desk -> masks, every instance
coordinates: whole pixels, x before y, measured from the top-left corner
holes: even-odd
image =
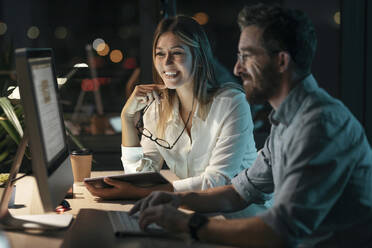
[[[101,233],[98,225],[96,233],[92,233],[92,237],[97,238],[98,241],[106,243],[96,243],[97,247],[134,247],[138,248],[143,247],[149,248],[156,247],[223,247],[221,246],[202,244],[189,244],[185,242],[175,240],[161,239],[145,237],[135,237],[116,239],[112,236],[108,241],[106,236],[103,240],[98,237]],[[74,199],[68,199],[72,209],[67,212],[76,216],[81,208],[88,208],[106,210],[111,210],[128,211],[133,205],[133,201],[100,201],[88,192],[84,185],[78,185],[74,184]],[[35,179],[30,176],[23,179],[17,182],[17,189],[15,201],[15,208],[11,208],[10,211],[14,216],[26,214],[38,214],[42,212],[40,200],[37,189]],[[5,232],[8,239],[12,247],[25,247],[29,248],[52,247],[60,247],[63,242],[63,238],[67,230],[65,230],[34,234],[21,232]],[[120,174],[123,171],[105,171],[103,172],[92,172],[92,177]],[[169,181],[173,181],[178,178],[168,170],[160,171]]]

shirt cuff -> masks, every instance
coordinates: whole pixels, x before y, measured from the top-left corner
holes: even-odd
[[[141,147],[127,147],[121,146],[121,155],[122,161],[131,162],[136,162],[142,159],[144,156],[143,148]]]
[[[173,181],[173,184],[174,192],[179,192],[192,191],[199,190],[201,189],[200,182],[200,177],[192,177],[184,179]]]
[[[122,154],[121,159],[125,174],[134,173],[138,173],[140,169],[141,170],[143,166],[142,165],[144,156],[143,149],[142,147],[127,147],[121,146]]]
[[[248,203],[264,204],[267,200],[271,199],[271,194],[267,194],[260,191],[255,188],[255,187],[250,181],[247,175],[249,168],[241,172],[235,177],[233,178],[231,182],[233,186],[240,196]]]

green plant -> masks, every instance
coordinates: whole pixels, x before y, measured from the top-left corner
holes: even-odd
[[[11,164],[13,160],[15,153],[23,135],[23,110],[22,106],[19,101],[15,101],[11,102],[7,97],[3,96],[4,97],[0,97],[0,163],[2,166]],[[28,149],[26,152],[26,157],[30,160],[30,155]]]
[[[9,173],[0,173],[0,186],[2,186],[9,178]]]
[[[16,100],[9,100],[8,97],[14,89],[9,89],[10,86],[16,86],[16,77],[14,69],[14,64],[13,43],[9,37],[4,37],[1,39],[0,60],[0,166],[1,164],[0,171],[6,170],[7,166],[5,165],[10,165],[12,162],[18,146],[23,135],[23,112],[22,105]],[[27,151],[27,155],[29,159],[29,152]]]

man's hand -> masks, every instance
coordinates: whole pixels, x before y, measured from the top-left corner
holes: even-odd
[[[174,207],[174,208],[178,208],[179,207],[181,202],[181,198],[178,194],[166,192],[158,191],[154,192],[152,192],[149,196],[137,202],[130,211],[129,214],[131,215],[139,211],[142,212],[147,208],[163,204],[168,204]]]
[[[92,195],[108,200],[127,199],[137,199],[142,197],[143,195],[143,189],[139,187],[137,187],[129,183],[121,181],[108,178],[104,178],[104,182],[114,187],[110,188],[96,188],[93,186],[87,183],[85,183],[86,188],[89,190]]]
[[[188,232],[188,222],[190,217],[191,216],[187,214],[178,210],[173,206],[169,204],[165,204],[159,205],[153,207],[149,207],[144,210],[140,214],[139,224],[142,229],[145,229],[149,224],[155,223],[165,229],[170,230],[173,232]]]

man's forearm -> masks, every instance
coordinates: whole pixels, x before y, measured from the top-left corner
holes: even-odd
[[[254,217],[250,218],[228,220],[210,219],[208,223],[199,230],[198,235],[199,239],[203,241],[221,244],[243,247],[285,247],[285,244],[282,238],[276,233],[258,217]]]
[[[169,183],[167,184],[163,184],[157,185],[150,187],[137,187],[137,191],[138,199],[141,199],[148,196],[149,195],[153,192],[156,191],[165,191],[172,192],[174,191],[173,186],[173,185]]]
[[[194,211],[203,213],[218,212],[231,212],[240,210],[248,206],[250,203],[245,202],[239,195],[231,185],[208,189],[208,190],[197,192],[192,192],[178,193],[181,197],[181,206]]]

